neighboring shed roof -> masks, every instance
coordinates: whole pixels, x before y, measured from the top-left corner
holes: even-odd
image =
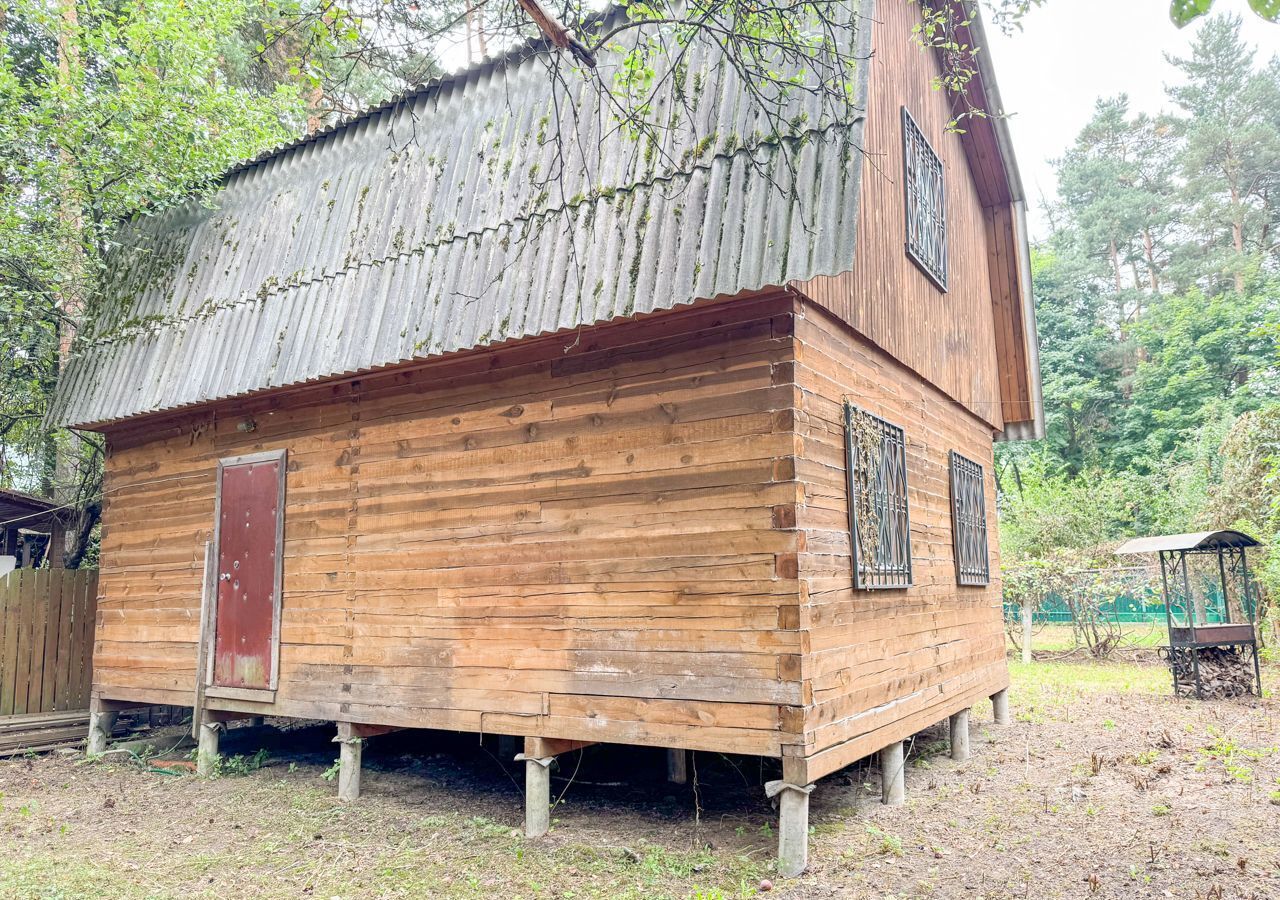
[[[1116,554],[1143,554],[1164,551],[1197,550],[1215,550],[1219,548],[1259,547],[1259,542],[1250,536],[1234,530],[1221,530],[1131,539],[1116,550]]]
[[[108,268],[103,309],[74,349],[50,415],[59,424],[90,425],[378,368],[411,360],[845,271],[853,262],[866,65],[853,109],[833,115],[810,93],[797,91],[788,110],[789,133],[780,142],[760,139],[768,130],[730,65],[701,42],[687,54],[687,70],[656,109],[677,117],[661,148],[622,135],[586,80],[567,73],[565,90],[554,93],[548,58],[532,45],[409,94],[344,126],[232,170],[210,207],[194,202],[122,226]],[[553,117],[557,116],[575,158],[561,168],[555,154]],[[866,32],[852,3],[850,39],[866,47]],[[619,56],[605,51],[599,62],[600,77],[612,79]]]
[[[48,531],[56,505],[53,501],[8,489],[0,488],[0,530],[16,527],[38,531]]]

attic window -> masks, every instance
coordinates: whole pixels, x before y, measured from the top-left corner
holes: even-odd
[[[982,586],[990,583],[986,510],[983,466],[955,452],[950,452],[950,474],[952,513],[952,525],[957,581],[960,585]]]
[[[845,405],[846,459],[854,581],[856,589],[904,588],[912,584],[910,529],[907,495],[904,430],[850,404]]]
[[[940,289],[947,291],[948,264],[946,238],[945,194],[942,162],[904,106],[902,112],[904,146],[904,169],[907,254]]]

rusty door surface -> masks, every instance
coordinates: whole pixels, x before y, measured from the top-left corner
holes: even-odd
[[[279,602],[279,565],[284,465],[281,457],[224,463],[220,471],[218,511],[216,616],[214,648],[213,685],[257,690],[274,688],[277,609]]]

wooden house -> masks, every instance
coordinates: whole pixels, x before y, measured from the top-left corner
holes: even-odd
[[[233,169],[212,198],[123,224],[102,312],[77,345],[57,398],[56,418],[108,438],[91,747],[114,710],[136,703],[196,706],[205,758],[216,751],[217,723],[243,715],[334,720],[342,743],[342,795],[356,794],[361,739],[395,727],[447,729],[524,737],[529,834],[547,829],[547,763],[558,753],[596,741],[779,758],[782,871],[804,868],[808,790],[823,776],[880,751],[888,801],[901,796],[901,741],[947,718],[959,754],[969,707],[993,695],[1001,718],[1007,681],[995,528],[993,440],[1032,438],[1042,429],[1022,190],[1002,119],[968,118],[962,133],[947,127],[958,107],[933,84],[941,63],[910,37],[920,8],[903,0],[858,6],[848,36],[864,54],[853,116],[831,118],[798,93],[792,134],[772,141],[733,72],[710,48],[694,48],[672,90],[673,126],[658,148],[617,130],[584,79],[552,87],[544,45],[524,46]],[[985,52],[968,91],[988,111],[1000,108]]]

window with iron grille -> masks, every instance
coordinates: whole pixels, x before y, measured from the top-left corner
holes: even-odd
[[[944,180],[942,162],[904,106],[902,116],[904,143],[904,169],[907,251],[911,259],[943,290],[947,289],[948,267],[947,252]]]
[[[847,403],[845,407],[846,453],[850,524],[855,588],[861,589],[903,588],[912,585],[910,534],[905,454],[905,439],[903,429]]]
[[[952,508],[952,529],[958,584],[963,585],[988,585],[990,579],[983,466],[955,452],[950,452],[950,473]]]

